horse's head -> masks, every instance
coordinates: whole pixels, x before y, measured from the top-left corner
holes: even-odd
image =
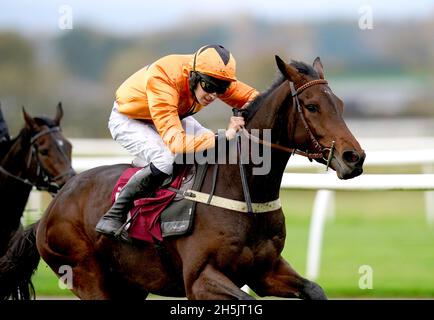
[[[282,73],[294,86],[292,90],[294,104],[295,120],[295,126],[293,121],[288,121],[288,136],[292,137],[293,143],[298,149],[323,153],[322,157],[315,160],[325,164],[330,160],[329,166],[336,171],[337,175],[340,179],[349,179],[360,175],[363,171],[363,163],[365,159],[365,153],[361,148],[358,142],[348,128],[342,116],[344,108],[343,101],[334,94],[324,79],[323,66],[319,57],[314,60],[312,67],[300,62],[294,62],[287,64],[276,55],[276,61],[279,69]]]
[[[69,178],[75,175],[75,171],[72,168],[71,163],[72,145],[63,135],[60,129],[60,121],[63,116],[63,110],[60,102],[57,106],[57,111],[54,119],[50,119],[45,117],[32,117],[23,109],[23,114],[26,125],[25,129],[29,134],[32,156],[31,155],[32,166],[36,167],[36,187],[43,189],[48,189],[48,191],[55,192],[63,186]]]

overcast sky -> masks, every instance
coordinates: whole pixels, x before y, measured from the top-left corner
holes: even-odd
[[[370,0],[333,0],[329,1],[313,0],[296,1],[288,0],[141,0],[123,0],[119,1],[109,0],[45,0],[41,1],[29,0],[1,0],[0,7],[0,28],[17,30],[27,33],[35,31],[54,32],[58,31],[59,8],[63,5],[68,5],[72,10],[74,24],[83,24],[92,25],[105,30],[125,33],[161,30],[187,21],[210,17],[216,19],[233,19],[240,14],[248,14],[263,19],[281,21],[306,21],[306,23],[320,19],[325,20],[339,18],[359,20],[360,15],[359,10],[362,5],[371,5],[374,19],[384,20],[421,19],[434,14],[434,0],[380,0],[376,1]]]

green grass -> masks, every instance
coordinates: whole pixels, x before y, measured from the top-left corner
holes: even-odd
[[[55,274],[42,259],[38,268],[33,278],[33,282],[35,290],[37,296],[64,296],[69,297],[67,296],[74,297],[73,293],[67,289],[60,289],[58,282],[59,280]]]
[[[319,283],[330,297],[434,297],[434,230],[426,224],[422,193],[401,192],[357,193],[341,192],[336,195],[336,214],[334,219],[327,221],[324,236]],[[287,237],[284,256],[300,274],[305,274],[310,211],[300,205],[300,200],[312,204],[314,193],[290,192],[284,199],[284,203],[286,215]],[[370,265],[373,271],[373,289],[360,289],[358,284],[360,276],[359,267],[363,265]]]
[[[427,225],[425,220],[423,192],[338,192],[336,196],[336,213],[333,219],[328,220],[325,228],[319,282],[329,297],[373,297],[434,297],[434,228]],[[306,254],[311,211],[315,193],[306,191],[283,191],[281,197],[286,217],[287,237],[283,255],[300,274],[304,275],[306,266]],[[57,279],[51,270],[42,262],[34,278],[37,295],[71,295],[70,291],[58,289]],[[373,271],[373,289],[360,289],[358,285],[360,276],[359,267],[363,265],[370,265]]]

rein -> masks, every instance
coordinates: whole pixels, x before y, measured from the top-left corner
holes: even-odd
[[[218,164],[215,167],[212,184],[212,192],[208,194],[192,190],[182,191],[171,187],[170,190],[182,195],[186,199],[228,209],[250,214],[270,212],[279,209],[281,206],[279,199],[265,203],[252,203],[248,186],[246,173],[244,165],[241,161],[241,148],[240,133],[244,134],[249,140],[283,151],[307,157],[311,161],[314,159],[321,159],[325,161],[328,169],[334,154],[334,148],[335,141],[332,141],[331,147],[323,147],[314,136],[305,118],[299,101],[298,96],[305,89],[318,84],[329,84],[325,79],[318,79],[307,82],[295,90],[294,84],[290,81],[291,94],[294,104],[313,145],[317,152],[302,151],[296,148],[291,148],[263,140],[250,134],[244,127],[236,134],[237,144],[237,154],[240,159],[239,163],[240,173],[244,197],[244,202],[216,196],[214,194]],[[243,110],[234,108],[233,111],[234,116],[242,116]],[[325,150],[330,152],[326,158],[324,154]]]
[[[33,136],[30,141],[31,149],[31,155],[27,163],[27,169],[30,167],[32,159],[35,158],[37,166],[36,172],[37,178],[42,178],[44,184],[32,183],[30,180],[21,178],[21,177],[13,174],[7,170],[2,166],[0,166],[0,171],[10,177],[25,184],[36,188],[41,191],[47,191],[51,193],[56,193],[60,189],[56,182],[60,179],[69,174],[74,170],[71,168],[65,172],[58,175],[54,177],[50,177],[45,171],[42,166],[36,154],[36,149],[35,144],[38,139],[45,135],[54,133],[60,131],[60,128],[57,126],[42,131]],[[60,151],[64,154],[63,150]]]

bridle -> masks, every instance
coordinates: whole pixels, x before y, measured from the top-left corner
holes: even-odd
[[[232,206],[224,206],[221,202],[218,206],[232,210],[236,210],[253,214],[259,212],[268,212],[280,208],[280,204],[275,200],[264,204],[269,207],[263,211],[258,211],[257,207],[262,204],[252,203],[251,199],[245,166],[241,160],[242,145],[241,147],[241,133],[245,135],[251,141],[272,147],[293,154],[297,154],[308,157],[309,160],[316,159],[320,159],[325,160],[328,168],[333,157],[335,141],[332,141],[331,147],[322,147],[313,134],[305,118],[299,101],[298,96],[305,89],[318,84],[329,84],[325,79],[318,79],[307,82],[296,90],[293,83],[290,81],[291,95],[293,99],[293,104],[297,107],[297,112],[303,123],[304,127],[308,134],[314,147],[317,152],[312,153],[308,151],[304,152],[296,148],[291,148],[266,141],[252,135],[243,127],[236,135],[237,155],[240,160],[238,162],[240,173],[242,188],[245,202],[237,202],[247,206],[241,210],[234,209],[234,200],[218,197],[220,201],[226,202],[231,201]],[[217,177],[218,165],[214,165],[211,192],[208,194],[201,194],[197,192],[187,192],[174,188],[169,189],[191,200],[208,204],[212,203],[214,195]],[[243,116],[243,114],[249,110],[233,108],[233,116]],[[294,138],[295,131],[296,117],[294,117],[292,128],[292,138]],[[324,152],[329,150],[329,155],[325,157]],[[200,196],[201,200],[195,199]],[[255,204],[256,209],[253,208]]]
[[[31,154],[28,160],[26,169],[30,168],[32,162],[32,158],[36,160],[36,182],[33,182],[28,179],[24,179],[18,176],[13,174],[7,170],[2,166],[0,166],[0,171],[5,174],[24,184],[34,187],[41,191],[47,191],[52,194],[58,193],[56,192],[60,190],[60,188],[57,182],[64,177],[75,172],[71,167],[66,171],[54,177],[51,177],[42,166],[37,155],[37,147],[35,144],[39,138],[48,134],[52,134],[60,131],[60,127],[56,126],[57,127],[52,127],[42,131],[33,136],[30,140]],[[64,151],[59,148],[59,150],[66,159],[68,158]],[[43,183],[39,183],[40,180]]]
[[[269,146],[276,149],[291,153],[291,155],[296,154],[307,157],[311,161],[314,159],[321,159],[325,161],[328,170],[331,160],[333,159],[335,147],[334,148],[335,141],[332,142],[330,147],[323,147],[314,136],[306,120],[299,101],[298,96],[304,90],[312,86],[322,84],[329,84],[325,79],[317,79],[308,82],[296,89],[293,82],[290,82],[291,95],[293,99],[293,103],[297,110],[299,116],[316,152],[303,151],[296,148],[291,148],[267,141],[265,141],[257,137],[252,135],[244,128],[242,129],[242,133],[249,139],[257,143]],[[296,117],[294,117],[292,128],[292,137],[294,137],[295,131]],[[324,156],[326,151],[328,151],[328,157]]]

